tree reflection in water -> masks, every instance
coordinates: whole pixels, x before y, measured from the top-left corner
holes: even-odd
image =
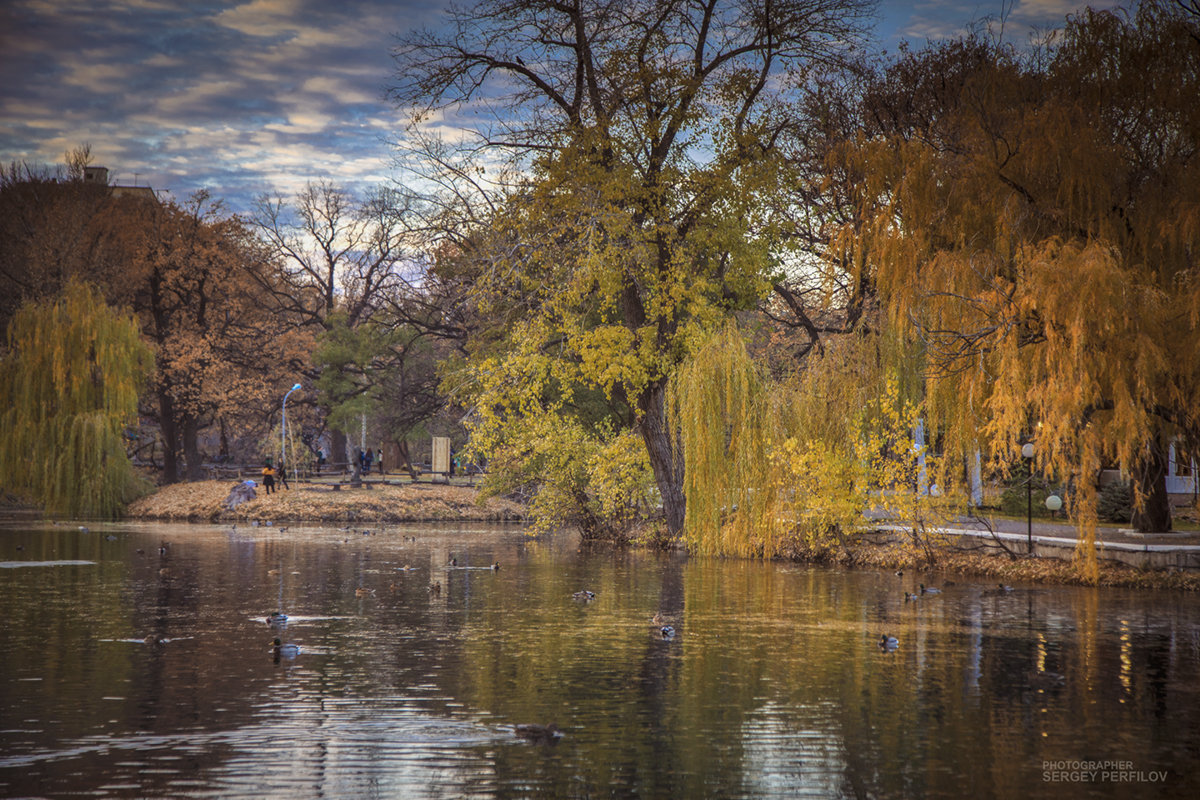
[[[125,525],[116,540],[52,526],[10,526],[0,541],[0,600],[6,623],[0,657],[0,793],[11,796],[80,792],[181,797],[402,796],[872,797],[1055,796],[1065,788],[1045,777],[1044,763],[1114,761],[1128,765],[1126,779],[1066,787],[1070,792],[1190,797],[1200,792],[1193,761],[1200,745],[1194,687],[1200,683],[1200,598],[1175,593],[1016,586],[1009,592],[961,579],[947,587],[937,575],[849,572],[784,564],[580,548],[570,537],[531,541],[514,527],[426,527],[347,541],[334,529]],[[565,733],[552,748],[531,745],[516,726],[554,721]],[[287,613],[286,636],[300,647],[298,656],[273,658],[271,612]],[[906,604],[904,594],[936,579],[943,593]],[[880,631],[900,639],[896,650],[879,649]],[[573,600],[581,585],[596,593],[588,603]]]

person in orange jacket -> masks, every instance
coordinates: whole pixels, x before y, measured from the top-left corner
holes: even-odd
[[[272,459],[268,458],[262,471],[263,484],[268,495],[275,491],[275,470],[272,464]]]

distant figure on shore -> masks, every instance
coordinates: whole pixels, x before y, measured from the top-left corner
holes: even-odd
[[[278,475],[283,488],[290,491],[290,486],[287,479],[285,464],[281,460],[277,468]]]
[[[318,449],[316,456],[316,471],[319,475],[326,461],[323,449]]]
[[[364,465],[363,474],[368,475],[370,474],[374,458],[374,453],[372,448],[368,448],[364,457]]]
[[[268,458],[262,471],[263,483],[267,495],[272,494],[275,490],[275,470],[272,463],[272,459]]]

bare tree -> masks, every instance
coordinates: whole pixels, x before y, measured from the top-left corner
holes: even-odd
[[[279,197],[260,196],[250,222],[265,245],[265,257],[252,273],[274,309],[300,320],[302,324],[329,331],[335,314],[340,315],[351,330],[365,323],[394,295],[402,291],[404,271],[413,269],[408,245],[410,233],[407,227],[408,197],[395,190],[382,188],[361,199],[327,181],[307,184],[290,203]],[[345,432],[333,430],[332,450],[337,456],[345,452]],[[310,379],[319,377],[319,366],[304,365]]]
[[[352,326],[368,317],[384,292],[391,290],[409,255],[405,247],[408,233],[404,223],[405,201],[399,192],[383,189],[361,200],[328,182],[308,183],[291,204],[280,197],[259,196],[251,222],[269,249],[268,268],[260,271],[259,280],[281,309],[297,314],[312,323],[327,328],[330,315],[337,311],[344,313]]]

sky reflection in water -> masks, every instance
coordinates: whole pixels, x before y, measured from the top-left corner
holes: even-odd
[[[1019,586],[1012,591],[929,573],[906,575],[579,548],[573,539],[531,541],[515,528],[423,526],[374,533],[293,526],[288,530],[174,525],[28,526],[0,528],[0,558],[9,563],[57,562],[57,567],[0,571],[0,795],[343,797],[557,796],[726,797],[1197,796],[1200,599],[1176,593]],[[1066,781],[1046,767],[1064,761],[1127,763],[1123,778]],[[521,739],[514,725],[554,722],[566,732],[554,744]],[[943,594],[905,602],[920,582],[943,587]],[[293,658],[273,650],[276,637],[301,647]],[[880,652],[881,632],[900,639],[895,652]],[[286,627],[266,623],[275,609],[290,615]],[[597,593],[590,601],[571,597],[584,589]]]

